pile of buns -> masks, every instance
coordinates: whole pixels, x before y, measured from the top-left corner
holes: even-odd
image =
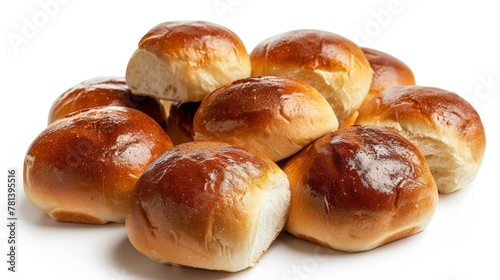
[[[139,251],[157,262],[212,270],[239,271],[254,266],[283,229],[297,237],[337,250],[349,252],[365,251],[424,230],[435,212],[439,195],[456,191],[470,184],[480,167],[485,147],[485,135],[481,120],[475,109],[457,94],[436,87],[416,86],[412,70],[400,60],[381,51],[359,47],[347,38],[323,30],[294,30],[265,39],[249,53],[239,37],[223,26],[203,21],[172,21],[157,25],[144,35],[129,61],[125,77],[104,77],[87,80],[64,93],[54,102],[49,114],[49,125],[32,143],[25,156],[24,177],[25,193],[31,202],[57,221],[103,224],[110,222],[124,222],[130,242]]]

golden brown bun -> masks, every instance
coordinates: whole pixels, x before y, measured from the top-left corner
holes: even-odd
[[[127,86],[123,77],[98,77],[84,81],[63,93],[53,103],[49,114],[48,125],[59,119],[73,112],[83,109],[104,106],[122,106],[136,109],[145,113],[155,120],[160,126],[165,127],[166,123],[166,117],[164,108],[159,100],[149,97],[134,95]]]
[[[293,78],[306,82],[316,88],[327,100],[333,108],[341,125],[347,117],[357,110],[367,95],[372,81],[372,74],[370,66],[362,51],[356,44],[345,38],[329,32],[317,30],[294,30],[274,36],[265,40],[256,46],[250,55],[252,64],[252,76],[267,75],[281,76]]]
[[[289,217],[284,229],[296,236],[338,250],[353,252],[369,250],[398,239],[405,237],[423,230],[432,217],[438,201],[438,191],[425,159],[418,149],[408,140],[389,129],[372,126],[353,126],[325,135],[291,158],[285,165],[283,169],[288,176],[292,192],[292,199]]]
[[[171,21],[157,25],[152,29],[140,40],[137,51],[133,54],[128,64],[126,72],[126,81],[134,94],[143,95],[185,103],[201,101],[205,95],[219,87],[232,81],[250,76],[251,72],[250,58],[243,43],[236,34],[224,27],[213,23],[201,21]]]
[[[477,112],[467,101],[456,94],[439,88],[416,86],[396,86],[383,91],[360,109],[356,124],[372,124],[392,128],[413,142],[422,152],[427,160],[440,192],[445,193],[453,192],[466,186],[474,179],[481,164],[484,153],[486,139],[483,125]]]
[[[132,194],[126,220],[126,227],[129,239],[135,248],[150,258],[158,262],[212,270],[237,271],[254,266],[283,228],[288,213],[290,200],[290,191],[288,179],[281,169],[269,159],[246,150],[225,143],[205,141],[181,144],[166,152],[149,167],[140,178]]]
[[[173,102],[170,107],[170,109],[167,121],[167,128],[166,130],[170,137],[174,145],[180,144],[193,141],[194,137],[193,122],[195,114],[199,107],[201,102],[191,102],[182,104],[177,102]]]
[[[372,98],[377,95],[382,91],[392,86],[405,85],[415,85],[415,80],[413,72],[405,63],[391,55],[378,50],[367,48],[361,48],[373,71],[373,78],[369,92],[362,105],[368,102]],[[359,112],[356,111],[343,122],[343,128],[354,124]]]
[[[365,102],[389,87],[401,85],[415,85],[415,80],[414,75],[409,66],[397,58],[384,52],[378,50],[367,48],[362,48],[362,50],[369,63],[373,71],[373,78],[369,93]]]
[[[264,76],[262,77],[253,77],[236,81],[212,92],[203,100],[195,116],[193,126],[195,133],[194,140],[218,140],[242,146],[267,156],[274,161],[278,161],[294,154],[307,145],[327,132],[337,130],[338,122],[332,109],[323,96],[315,89],[309,85],[300,81],[281,77]]]
[[[57,221],[103,224],[109,222],[123,222],[129,195],[137,180],[147,166],[165,151],[173,146],[164,130],[152,119],[140,111],[125,107],[107,106],[80,110],[70,114],[47,127],[33,142],[27,152],[24,163],[24,189],[29,200]]]

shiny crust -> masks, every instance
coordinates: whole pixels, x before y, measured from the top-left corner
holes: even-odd
[[[145,168],[155,159],[173,146],[168,136],[160,126],[144,113],[130,108],[114,106],[107,106],[80,110],[70,114],[49,126],[33,141],[26,154],[24,165],[24,186],[26,195],[31,202],[46,212],[54,219],[60,221],[101,224],[109,222],[124,222],[125,210],[130,192]]]
[[[48,125],[59,119],[73,112],[84,109],[102,106],[120,106],[132,108],[142,111],[155,120],[160,126],[165,127],[166,123],[166,117],[164,108],[160,101],[150,97],[133,95],[126,83],[124,77],[96,77],[82,82],[63,93],[53,103],[49,114]]]
[[[389,129],[372,126],[354,126],[324,135],[288,161],[283,168],[289,179],[292,191],[292,203],[289,217],[285,229],[298,237],[335,249],[352,252],[369,250],[389,242],[421,231],[430,220],[436,208],[438,197],[437,188],[424,157],[411,142]]]
[[[204,21],[172,21],[159,24],[150,30],[139,42],[138,47],[149,51],[159,56],[165,56],[170,58],[193,57],[192,51],[198,52],[202,52],[212,48],[223,52],[227,51],[235,53],[246,53],[246,49],[238,36],[228,29],[220,25]]]
[[[373,71],[373,78],[369,93],[366,100],[368,100],[382,91],[390,87],[401,85],[415,85],[415,78],[413,73],[409,66],[397,58],[384,52],[369,48],[362,48],[362,50],[369,63]]]
[[[362,106],[382,91],[392,86],[405,85],[415,85],[415,79],[412,70],[402,61],[388,54],[378,50],[367,48],[361,48],[365,56],[368,61],[373,72],[373,77],[369,92],[361,106]],[[354,124],[359,113],[356,111],[347,118],[342,125],[342,127],[347,127]]]
[[[134,93],[141,95],[147,95],[163,99],[181,102],[200,102],[204,96],[218,87],[236,80],[250,76],[251,70],[250,58],[242,41],[234,32],[222,26],[207,21],[170,21],[158,25],[151,29],[139,42],[138,49],[133,55],[128,65],[126,74],[127,82]]]
[[[394,128],[417,145],[426,157],[437,182],[440,192],[447,193],[463,188],[471,182],[478,170],[483,158],[486,142],[484,128],[478,113],[469,103],[457,94],[439,88],[418,86],[396,86],[382,92],[361,108],[356,123],[361,124],[372,124]],[[445,172],[437,165],[445,160],[449,162],[445,167],[449,171]],[[440,160],[434,161],[436,156],[440,156]],[[434,149],[437,145],[440,149]]]
[[[316,88],[327,100],[333,108],[340,123],[359,107],[367,95],[372,79],[372,74],[369,64],[362,51],[356,44],[341,36],[329,32],[317,30],[294,30],[274,36],[263,41],[254,48],[250,55],[252,66],[252,76],[267,75],[281,76],[293,78],[306,82]]]
[[[194,140],[194,136],[193,123],[195,114],[198,109],[200,105],[200,102],[193,102],[183,103],[173,102],[170,106],[169,114],[167,120],[167,128],[166,130],[170,137],[174,145],[190,142]]]
[[[284,226],[289,205],[290,193],[288,181],[285,174],[270,160],[243,149],[219,142],[210,142],[194,142],[178,145],[164,154],[149,167],[140,178],[132,194],[126,220],[126,228],[131,243],[143,254],[158,262],[213,270],[238,271],[254,265]],[[260,250],[254,251],[260,232],[271,231],[272,234]],[[268,223],[260,224],[258,220],[267,214],[263,211],[270,206],[273,213],[280,213],[276,219],[268,219]],[[268,197],[275,197],[276,188],[282,193],[277,201],[268,201]]]
[[[296,80],[279,77],[265,76],[263,77],[253,77],[236,81],[231,84],[224,86],[209,94],[202,102],[195,116],[193,126],[195,133],[194,140],[217,140],[231,143],[242,146],[267,156],[274,161],[281,160],[292,155],[327,132],[336,130],[338,126],[336,116],[326,100],[317,90],[305,83]]]

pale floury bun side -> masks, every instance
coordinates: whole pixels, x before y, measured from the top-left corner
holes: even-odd
[[[324,134],[338,129],[338,122],[334,112],[326,100],[315,88],[301,81],[282,77],[262,76],[239,80],[215,90],[204,99],[195,115],[193,127],[195,140],[213,140],[222,141],[242,146],[271,158],[275,162],[291,156],[310,143]]]
[[[133,95],[127,85],[124,77],[96,77],[84,81],[74,86],[63,93],[53,102],[49,114],[48,125],[63,117],[73,112],[84,109],[102,106],[120,106],[127,107],[139,110],[145,113],[152,118],[161,126],[165,129],[166,121],[166,116],[164,107],[160,100],[150,97]]]
[[[125,225],[129,239],[136,249],[150,258],[161,263],[206,269],[234,272],[255,266],[260,258],[283,229],[288,214],[290,203],[290,188],[286,174],[273,162],[265,157],[235,146],[220,142],[201,141],[181,144],[168,151],[150,165],[140,178],[131,196]]]
[[[369,64],[360,48],[353,42],[341,36],[326,31],[316,30],[295,30],[276,35],[263,41],[256,46],[250,54],[252,65],[252,76],[269,75],[289,77],[303,81],[314,87],[323,95],[333,108],[341,126],[347,117],[357,110],[367,95],[372,81],[372,72]]]
[[[439,88],[419,86],[397,86],[385,90],[372,99],[359,110],[359,115],[356,121],[357,124],[372,124],[392,128],[413,142],[422,152],[426,158],[439,189],[440,193],[449,193],[464,188],[473,181],[481,165],[485,149],[486,139],[483,124],[477,112],[465,99],[454,93]]]
[[[366,48],[361,48],[364,54],[369,63],[373,73],[373,78],[368,95],[366,97],[361,106],[366,103],[382,91],[393,86],[404,85],[415,85],[415,78],[413,72],[409,66],[399,59],[389,54],[376,49]],[[346,127],[354,124],[359,112],[357,111],[347,118],[342,127]]]
[[[158,25],[153,28],[140,40],[138,48],[129,61],[126,71],[126,82],[134,94],[143,95],[180,102],[197,102],[202,100],[205,95],[219,87],[238,79],[249,77],[251,72],[250,58],[242,41],[235,33],[224,27],[211,22],[201,21],[170,21]]]
[[[165,110],[166,116],[168,118],[170,111],[170,109],[172,105],[173,102],[174,104],[174,101],[167,100],[163,99],[160,99],[160,101],[162,104]]]
[[[46,128],[31,144],[26,154],[24,164],[24,190],[28,199],[56,221],[100,224],[111,222],[124,222],[129,196],[139,177],[150,163],[173,146],[167,134],[152,118],[137,110],[125,107],[106,106],[80,110],[56,121]]]
[[[408,140],[397,133],[386,128],[371,126],[352,126],[325,135],[292,157],[283,168],[289,179],[292,192],[292,199],[289,216],[285,228],[290,233],[300,238],[338,250],[350,252],[366,251],[396,240],[422,231],[430,221],[435,211],[438,200],[438,193],[436,185],[425,159],[418,149]]]

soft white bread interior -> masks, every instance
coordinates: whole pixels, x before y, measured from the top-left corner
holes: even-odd
[[[202,100],[205,95],[219,87],[235,80],[248,77],[251,73],[250,58],[243,43],[237,35],[228,29],[213,23],[202,21],[173,21],[160,24],[151,29],[140,41],[138,48],[132,56],[127,66],[126,75],[127,84],[134,94],[143,95],[180,102],[197,102]]]
[[[372,124],[392,128],[411,141],[422,151],[428,162],[440,193],[449,193],[463,188],[470,184],[475,177],[481,165],[485,149],[486,141],[484,128],[478,113],[466,100],[454,93],[439,88],[419,86],[397,86],[385,90],[360,108],[356,124]]]

